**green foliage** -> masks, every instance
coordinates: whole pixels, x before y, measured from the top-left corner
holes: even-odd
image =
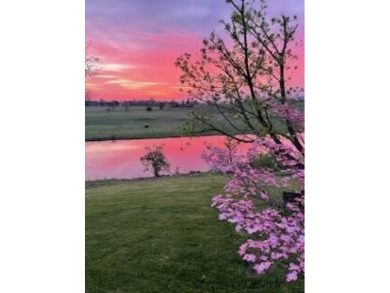
[[[278,163],[273,156],[272,156],[268,154],[260,154],[258,157],[251,162],[251,165],[256,168],[267,168],[271,169],[275,171],[280,171],[281,169]]]

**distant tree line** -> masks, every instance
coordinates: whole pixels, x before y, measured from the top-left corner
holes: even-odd
[[[103,99],[97,100],[85,99],[85,107],[96,106],[112,107],[123,106],[126,108],[130,106],[143,106],[158,107],[162,110],[165,106],[174,107],[192,107],[200,103],[197,101],[191,101],[188,99],[184,101],[179,102],[174,100],[168,101],[144,100],[128,100],[124,101],[110,100],[105,100]]]

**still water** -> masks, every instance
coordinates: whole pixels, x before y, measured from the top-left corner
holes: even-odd
[[[125,179],[144,177],[151,177],[152,173],[144,171],[145,167],[141,164],[140,159],[146,152],[145,147],[163,146],[163,151],[171,165],[171,172],[177,170],[181,173],[187,173],[191,171],[205,171],[211,168],[202,160],[201,155],[205,148],[205,142],[224,149],[225,136],[206,136],[191,138],[186,137],[172,138],[148,139],[125,140],[94,142],[85,142],[85,176],[86,180],[110,179]],[[244,151],[249,148],[249,144],[239,144],[238,151]]]

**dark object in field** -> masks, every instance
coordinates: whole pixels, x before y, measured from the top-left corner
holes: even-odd
[[[147,124],[144,125],[145,128],[149,128],[149,125]]]
[[[176,108],[181,106],[180,105],[180,104],[174,101],[173,101],[169,103],[170,107]]]
[[[295,200],[303,196],[303,192],[283,192],[283,200],[284,204],[291,203],[293,203],[297,201]]]
[[[189,173],[190,175],[201,174],[201,172],[199,171],[190,171]]]
[[[108,108],[107,107],[106,112],[110,112],[111,110],[112,109]]]
[[[151,111],[154,109],[150,106],[147,106],[146,109],[146,111],[150,112]]]

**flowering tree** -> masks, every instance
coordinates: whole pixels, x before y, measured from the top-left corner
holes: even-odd
[[[212,206],[220,210],[219,219],[233,223],[237,232],[245,232],[252,236],[237,251],[243,259],[252,264],[256,274],[263,275],[275,262],[283,262],[287,267],[286,282],[294,281],[304,274],[304,194],[303,190],[304,180],[304,157],[288,140],[284,140],[279,144],[269,137],[257,138],[251,149],[244,155],[239,155],[236,150],[226,149],[220,149],[210,146],[204,155],[204,159],[218,171],[231,177],[225,188],[225,192],[212,198]],[[279,174],[267,167],[255,166],[252,163],[260,153],[266,153],[274,157],[282,168]],[[295,186],[294,192],[285,192],[281,199],[269,192],[271,187],[284,188]]]
[[[296,281],[304,272],[304,113],[294,106],[294,102],[301,94],[303,90],[289,85],[292,75],[297,68],[293,64],[297,56],[293,49],[298,45],[295,39],[297,27],[297,18],[283,15],[279,17],[267,17],[267,4],[262,0],[225,0],[232,10],[230,19],[220,21],[224,26],[224,36],[213,32],[204,40],[199,56],[195,58],[189,54],[184,54],[177,59],[176,66],[182,70],[181,82],[190,97],[209,106],[205,110],[191,113],[194,119],[190,129],[194,131],[214,130],[240,142],[253,142],[253,148],[244,156],[239,154],[233,149],[224,150],[211,147],[204,155],[204,159],[217,170],[231,178],[225,187],[224,193],[214,197],[211,204],[220,211],[219,219],[233,223],[237,231],[248,233],[252,237],[240,246],[239,253],[245,261],[252,263],[256,273],[262,275],[276,262],[284,263],[287,269],[286,282]],[[281,168],[278,172],[266,166],[257,166],[253,163],[260,153],[272,156]],[[295,187],[280,198],[269,191],[273,188],[288,188]],[[221,117],[226,121],[222,126],[217,122]],[[248,131],[253,135],[245,135]]]
[[[190,128],[193,132],[200,131],[213,130],[244,142],[253,142],[252,138],[246,136],[238,138],[233,136],[231,132],[244,134],[248,132],[261,136],[268,134],[276,141],[280,141],[280,136],[284,136],[291,141],[298,150],[303,151],[303,147],[296,136],[297,132],[303,132],[303,116],[299,110],[291,106],[292,98],[300,97],[301,89],[289,85],[292,75],[297,68],[292,65],[297,56],[292,49],[296,46],[295,35],[297,27],[296,17],[285,16],[268,18],[266,13],[267,7],[263,0],[226,0],[232,8],[232,13],[230,19],[226,21],[222,20],[225,34],[221,36],[213,31],[208,38],[203,39],[203,45],[197,58],[187,53],[179,57],[175,64],[182,72],[180,80],[190,97],[210,106],[204,110],[192,113],[193,122]],[[225,120],[224,126],[218,123],[221,117]],[[197,125],[207,129],[195,128]]]

